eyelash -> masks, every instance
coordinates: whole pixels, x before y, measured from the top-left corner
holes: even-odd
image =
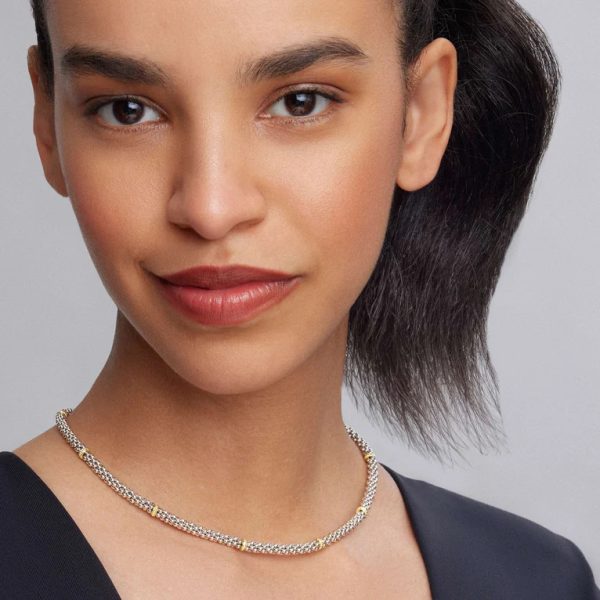
[[[332,112],[337,109],[330,107],[315,115],[303,117],[281,117],[270,115],[266,121],[275,121],[279,124],[288,125],[295,127],[304,127],[320,121],[329,117]],[[274,100],[269,106],[269,108],[288,96],[301,93],[312,94],[323,97],[335,104],[341,104],[345,102],[340,96],[330,91],[325,91],[322,87],[310,86],[290,89],[286,91]],[[138,97],[130,95],[124,95],[101,100],[93,103],[86,109],[85,115],[91,117],[97,115],[100,109],[115,102],[122,101],[129,101],[137,103],[147,108],[151,108],[157,112],[162,113],[158,108]],[[104,124],[103,126],[119,133],[134,133],[146,128],[145,124],[115,126]]]
[[[269,105],[269,108],[288,96],[301,93],[312,94],[323,97],[329,100],[333,103],[323,111],[313,116],[301,117],[281,117],[271,116],[268,120],[273,119],[280,124],[304,127],[320,121],[329,117],[337,109],[332,107],[334,103],[340,105],[345,102],[339,95],[331,91],[329,91],[317,86],[309,86],[304,87],[288,89]]]

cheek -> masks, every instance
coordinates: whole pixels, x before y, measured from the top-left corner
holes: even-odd
[[[110,145],[86,135],[65,123],[62,131],[60,147],[62,168],[70,198],[79,226],[91,256],[103,279],[108,282],[121,263],[141,260],[145,242],[155,229],[157,221],[164,216],[156,195],[164,192],[160,190],[161,172],[158,158],[138,148],[124,147],[114,144]]]
[[[363,123],[363,127],[354,129],[343,136],[332,136],[332,142],[324,141],[320,147],[308,147],[304,155],[296,149],[294,159],[287,155],[280,158],[278,179],[281,189],[278,194],[291,200],[286,203],[288,221],[294,223],[294,228],[309,251],[318,255],[319,276],[327,280],[327,286],[323,286],[322,303],[331,306],[345,300],[344,308],[349,308],[361,291],[373,270],[380,254],[387,227],[401,150],[400,122],[388,120],[384,123]]]

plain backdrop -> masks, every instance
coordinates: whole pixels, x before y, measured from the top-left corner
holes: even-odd
[[[555,132],[541,168],[528,211],[512,243],[489,314],[489,348],[499,379],[508,449],[499,454],[467,453],[467,461],[450,466],[422,457],[379,429],[344,395],[344,418],[370,443],[379,461],[408,476],[425,480],[532,519],[575,542],[585,554],[600,582],[600,293],[600,197],[600,103],[600,1],[523,0],[522,5],[543,25],[559,58],[564,80]],[[0,172],[2,183],[0,328],[1,358],[0,450],[11,450],[53,425],[57,409],[76,406],[86,393],[106,359],[111,343],[116,309],[104,289],[88,255],[68,200],[55,193],[44,179],[32,132],[33,97],[26,66],[26,51],[36,38],[27,0],[3,1],[0,28],[1,117]]]

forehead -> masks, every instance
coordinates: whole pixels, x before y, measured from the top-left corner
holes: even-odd
[[[83,44],[121,54],[147,57],[174,73],[180,72],[183,78],[204,71],[226,74],[227,70],[240,66],[240,61],[317,38],[342,37],[352,42],[370,57],[386,62],[396,58],[396,25],[392,0],[127,0],[47,0],[47,18],[55,58],[59,58],[71,46]]]

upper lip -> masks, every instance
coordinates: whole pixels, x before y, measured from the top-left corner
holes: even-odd
[[[294,275],[280,271],[243,265],[227,265],[223,266],[207,265],[201,265],[170,274],[160,275],[159,278],[175,285],[200,287],[207,289],[220,289],[232,287],[248,282],[269,281],[277,281],[291,279]]]

